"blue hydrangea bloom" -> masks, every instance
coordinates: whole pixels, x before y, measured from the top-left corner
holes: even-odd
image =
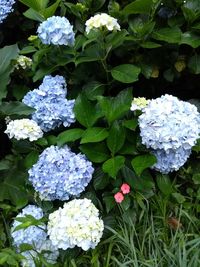
[[[65,17],[56,16],[52,16],[45,21],[41,23],[37,30],[38,36],[43,44],[63,45],[68,45],[70,46],[74,45],[75,39],[75,35],[73,31],[73,27]]]
[[[72,196],[77,196],[84,191],[86,187],[92,178],[92,175],[94,171],[91,162],[86,159],[85,155],[73,153],[67,146],[60,148],[56,146],[50,146],[44,150],[40,156],[38,162],[28,171],[29,175],[29,179],[36,191],[38,192],[41,199],[49,200],[53,200],[57,199],[62,200],[68,200]]]
[[[186,150],[190,150],[192,146],[194,146],[199,136],[200,130],[200,115],[197,110],[196,106],[193,105],[187,102],[181,101],[177,98],[173,96],[169,95],[165,95],[158,98],[150,101],[147,107],[143,109],[143,114],[139,116],[139,120],[140,134],[142,139],[142,143],[148,147],[155,150],[162,149],[166,151],[170,149],[176,149],[181,147]]]
[[[73,111],[75,100],[68,100],[65,98],[67,94],[67,90],[66,83],[64,77],[58,75],[54,77],[50,75],[44,77],[43,81],[39,88],[29,92],[25,95],[22,101],[27,105],[35,109],[32,115],[32,119],[39,125],[44,132],[47,132],[58,127],[63,124],[66,127],[70,126],[71,124],[75,122],[75,115]]]
[[[47,227],[44,223],[38,227],[39,226],[30,226],[26,228],[14,231],[17,226],[21,224],[18,220],[14,220],[11,230],[11,234],[13,239],[13,244],[21,255],[25,257],[22,261],[22,266],[27,267],[36,267],[34,259],[38,258],[38,253],[42,253],[47,262],[53,264],[55,263],[58,256],[59,256],[59,252],[48,238],[46,233]],[[16,216],[19,217],[25,217],[26,215],[30,215],[39,220],[44,216],[42,209],[34,205],[28,205],[22,210],[23,211]],[[19,247],[24,243],[32,246],[33,250],[24,251],[21,253]]]
[[[19,248],[21,244],[25,243],[35,246],[33,247],[41,246],[44,241],[47,237],[47,235],[45,231],[46,230],[46,226],[44,225],[40,225],[40,227],[34,226],[29,226],[28,228],[22,229],[15,231],[14,230],[17,226],[21,224],[19,221],[16,220],[15,219],[11,229],[14,247],[15,246]],[[23,211],[16,216],[19,217],[25,217],[26,215],[30,215],[34,217],[39,220],[43,217],[43,213],[42,209],[34,205],[28,205],[22,210]]]
[[[171,149],[167,150],[167,152],[162,149],[154,150],[152,152],[156,157],[157,158],[157,162],[152,168],[164,174],[166,174],[173,171],[177,171],[179,168],[183,166],[189,157],[191,153],[191,149],[187,149],[179,148],[175,150]]]
[[[15,2],[15,0],[0,0],[0,25],[3,21],[8,15],[10,13],[13,11],[13,8],[12,8]]]

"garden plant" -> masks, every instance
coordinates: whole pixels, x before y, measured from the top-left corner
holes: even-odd
[[[200,0],[9,0],[0,0],[0,203],[0,266],[51,267],[196,267],[200,267],[200,138]]]

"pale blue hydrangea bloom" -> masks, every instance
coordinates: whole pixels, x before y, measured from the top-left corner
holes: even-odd
[[[15,0],[0,0],[0,25],[3,21],[8,15],[10,13],[13,11],[13,8],[12,8],[15,2]]]
[[[74,45],[75,39],[75,35],[73,31],[73,27],[65,17],[56,16],[52,16],[45,21],[41,23],[37,30],[38,36],[43,44],[63,45],[68,45],[70,46]]]
[[[39,258],[38,257],[38,253],[42,254],[43,258],[50,264],[55,264],[57,259],[59,255],[59,251],[57,249],[48,238],[41,244],[41,246],[38,245],[37,247],[37,251],[33,250],[30,250],[21,252],[21,255],[25,257],[26,258],[21,261],[22,267],[36,267],[38,266],[36,262],[38,262]]]
[[[65,98],[67,94],[67,90],[66,83],[64,77],[58,75],[54,77],[50,75],[44,77],[43,81],[39,88],[29,92],[25,95],[22,101],[27,105],[37,110],[32,114],[32,118],[41,128],[45,132],[47,132],[58,127],[63,124],[66,127],[70,126],[71,124],[75,122],[75,115],[73,111],[75,100],[68,100]]]
[[[170,172],[179,170],[185,163],[189,157],[191,153],[191,149],[184,149],[180,147],[181,148],[179,148],[175,150],[171,149],[167,150],[167,152],[162,149],[154,150],[152,152],[156,157],[157,158],[157,162],[152,168],[164,174],[166,174]]]
[[[92,178],[92,175],[94,171],[91,162],[86,159],[85,155],[73,153],[67,146],[60,148],[56,146],[50,146],[43,151],[39,158],[38,162],[28,171],[29,175],[29,179],[36,191],[38,192],[41,199],[49,200],[53,200],[57,199],[62,200],[68,200],[72,196],[77,196],[84,191],[86,187]]]
[[[148,147],[155,150],[159,149],[163,149],[166,151],[169,149],[176,149],[181,147],[187,150],[194,146],[199,136],[200,130],[200,115],[197,110],[196,106],[193,105],[187,102],[181,101],[177,98],[173,96],[169,95],[165,95],[158,98],[150,101],[147,107],[143,109],[143,114],[139,116],[139,120],[140,134],[142,139],[142,143]]]
[[[55,263],[57,258],[59,254],[58,251],[52,243],[47,237],[46,228],[47,228],[45,224],[40,225],[39,227],[37,226],[30,226],[26,228],[14,231],[17,226],[21,224],[18,220],[14,220],[11,230],[11,235],[13,239],[13,244],[16,248],[19,253],[19,251],[20,245],[24,244],[28,244],[32,246],[34,250],[30,250],[22,252],[21,255],[25,257],[26,258],[22,260],[22,266],[27,267],[35,267],[34,259],[38,258],[37,252],[38,253],[46,252],[44,254],[45,259],[50,263]],[[21,213],[20,213],[15,217],[25,217],[26,215],[30,215],[39,220],[40,219],[44,216],[42,209],[34,205],[28,205],[23,209]],[[44,251],[49,251],[47,252]]]
[[[44,132],[47,132],[60,126],[63,124],[66,127],[70,126],[75,120],[75,116],[73,110],[75,102],[75,100],[60,99],[56,100],[56,103],[47,100],[50,100],[48,99],[46,100],[41,102],[40,103],[36,108],[36,112],[32,113],[32,118],[40,127]]]
[[[14,230],[17,226],[21,224],[19,221],[15,220],[12,227],[11,232],[12,232],[13,244],[17,247],[19,247],[21,244],[26,243],[36,246],[40,243],[42,244],[44,240],[45,240],[47,236],[45,230],[45,225],[40,225],[40,228],[36,226],[31,226],[27,228],[14,231]],[[43,217],[43,213],[42,209],[34,205],[28,205],[22,210],[23,211],[16,216],[19,217],[24,217],[27,215],[31,215],[37,219],[39,220],[40,219]]]

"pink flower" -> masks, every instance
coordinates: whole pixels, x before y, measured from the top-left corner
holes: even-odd
[[[123,194],[128,194],[130,191],[130,186],[127,184],[125,183],[121,185],[121,190]]]
[[[124,197],[122,193],[120,192],[116,193],[114,196],[115,200],[117,203],[121,203],[124,199]]]

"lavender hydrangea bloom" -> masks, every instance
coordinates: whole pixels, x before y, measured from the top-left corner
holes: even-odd
[[[49,200],[53,200],[57,199],[62,200],[68,200],[72,196],[77,196],[84,191],[86,187],[92,178],[92,176],[94,169],[92,166],[91,162],[88,161],[84,155],[80,154],[76,154],[71,151],[67,146],[60,148],[56,146],[51,146],[45,149],[39,157],[38,162],[28,171],[29,175],[29,179],[36,191],[38,192],[41,199]]]
[[[66,127],[70,126],[75,120],[75,115],[73,111],[75,100],[68,100],[65,98],[67,93],[67,89],[64,77],[58,75],[54,77],[50,75],[44,77],[43,81],[39,88],[29,92],[25,95],[22,101],[27,105],[36,109],[36,111],[32,114],[32,118],[41,128],[45,132],[47,132],[58,127],[63,124]]]
[[[182,166],[183,166],[189,157],[191,153],[191,149],[187,149],[179,148],[175,150],[171,149],[167,150],[167,152],[162,149],[154,150],[152,152],[156,157],[157,158],[157,162],[152,168],[164,174],[166,174],[173,171],[177,171]]]
[[[20,254],[26,258],[22,260],[22,266],[27,267],[36,267],[35,262],[34,264],[34,259],[38,258],[38,253],[44,253],[43,257],[44,256],[48,263],[50,263],[54,264],[59,254],[58,250],[53,245],[51,241],[47,238],[46,228],[47,228],[45,224],[40,225],[40,227],[36,226],[30,226],[26,228],[14,231],[17,226],[21,223],[15,219],[11,229],[11,233],[13,240],[13,244],[16,248],[18,252],[19,250],[20,245],[24,244],[24,243],[32,245],[34,250],[32,250],[24,251]],[[42,209],[34,205],[28,205],[22,210],[23,211],[16,216],[19,217],[24,217],[27,215],[31,215],[35,218],[39,220],[43,217],[43,213]]]
[[[3,21],[8,15],[10,13],[13,11],[13,8],[12,8],[15,2],[15,0],[0,0],[0,25]]]
[[[56,16],[52,16],[45,21],[40,24],[37,31],[38,35],[41,40],[43,44],[63,45],[67,45],[71,46],[74,45],[75,39],[75,35],[73,31],[73,27],[65,17]]]
[[[143,114],[139,116],[139,125],[141,133],[140,134],[142,138],[142,143],[148,147],[155,150],[160,149],[164,149],[165,152],[169,149],[177,149],[181,147],[187,150],[194,146],[199,136],[200,130],[200,115],[197,110],[195,106],[187,102],[181,101],[177,98],[173,96],[169,95],[164,95],[159,98],[152,100],[149,104],[144,110]]]

